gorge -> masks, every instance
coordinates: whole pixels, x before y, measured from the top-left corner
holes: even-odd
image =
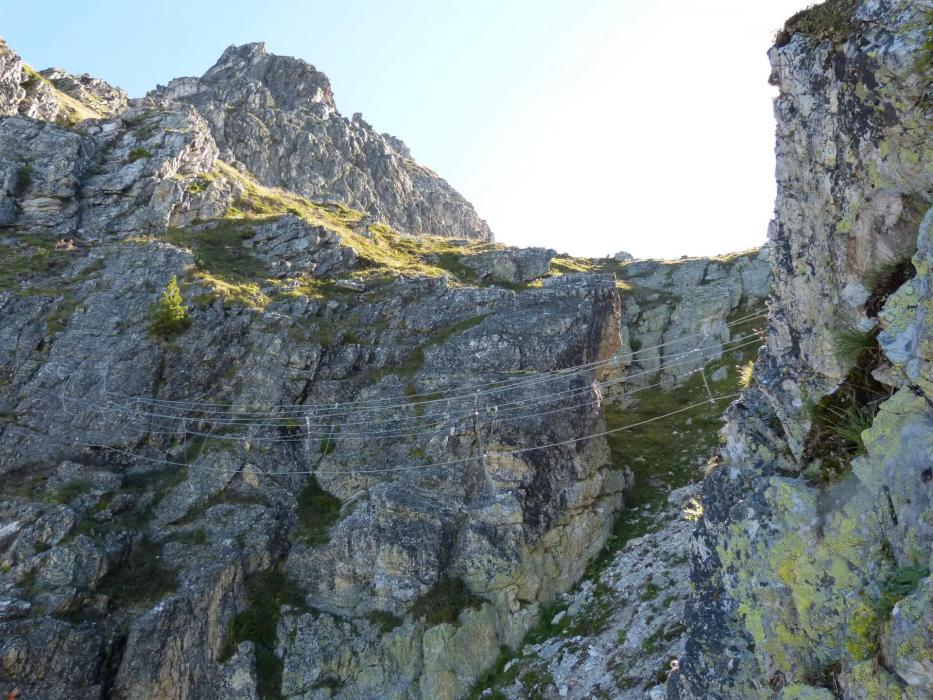
[[[270,54],[262,44],[231,46],[203,76],[178,78],[137,100],[99,79],[31,68],[5,43],[0,50],[0,691],[28,698],[801,698],[929,698],[933,692],[933,280],[932,6],[907,0],[831,0],[790,18],[769,53],[776,98],[778,196],[766,246],[726,256],[672,260],[594,259],[502,245],[471,204],[437,174],[417,163],[402,141],[337,111],[327,76],[301,60]]]

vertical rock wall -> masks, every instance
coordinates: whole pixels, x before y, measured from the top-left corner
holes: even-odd
[[[705,512],[695,536],[693,578],[696,591],[687,612],[688,642],[680,667],[667,684],[670,698],[832,698],[926,698],[933,687],[933,604],[930,579],[933,445],[933,396],[931,392],[930,295],[931,215],[921,222],[933,196],[929,61],[931,4],[898,0],[866,0],[862,2],[832,1],[792,18],[771,51],[772,81],[781,90],[776,102],[778,200],[769,234],[774,292],[766,348],[756,364],[753,387],[729,410],[722,464],[705,480],[702,501]]]

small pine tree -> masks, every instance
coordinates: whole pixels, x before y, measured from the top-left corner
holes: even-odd
[[[185,329],[189,324],[187,309],[184,304],[176,277],[173,276],[161,296],[159,302],[152,307],[150,314],[150,323],[149,327],[150,333],[156,336],[166,337]]]

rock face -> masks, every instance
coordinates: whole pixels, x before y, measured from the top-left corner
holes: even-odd
[[[225,162],[243,166],[265,185],[285,188],[316,201],[327,200],[340,202],[368,213],[404,232],[492,240],[492,232],[470,204],[435,173],[415,163],[402,141],[377,132],[358,115],[348,120],[337,112],[328,78],[302,60],[268,54],[262,43],[228,47],[217,63],[200,78],[179,78],[150,94],[158,102],[168,99],[191,103],[207,121]]]
[[[624,292],[623,335],[627,345],[620,354],[631,353],[631,361],[621,373],[628,377],[627,387],[657,381],[656,371],[660,370],[660,379],[673,382],[719,357],[724,347],[757,345],[754,330],[765,326],[764,303],[770,293],[769,248],[764,248],[717,258],[698,258],[673,261],[645,260],[627,261],[619,269],[618,276],[628,290]]]
[[[620,350],[620,301],[612,274],[550,274],[551,253],[514,251],[485,242],[413,239],[340,204],[315,204],[293,193],[264,187],[249,174],[225,164],[207,122],[192,105],[162,99],[136,102],[116,115],[65,124],[16,113],[0,121],[3,226],[0,243],[0,475],[0,690],[30,697],[462,697],[506,647],[515,648],[545,605],[572,586],[607,539],[628,482],[627,472],[613,467],[602,432],[602,365]],[[92,81],[46,71],[50,91],[119,107],[121,96]],[[308,68],[306,90],[278,100],[283,109],[311,110],[330,101],[325,79]],[[500,277],[479,274],[490,255],[514,262],[508,289],[489,284]],[[287,91],[288,73],[262,69],[272,91]],[[164,325],[175,279],[179,287],[174,325]],[[10,104],[24,101],[16,75],[9,84]]]
[[[703,483],[703,517],[695,536],[693,578],[696,591],[687,612],[687,649],[667,687],[670,698],[765,697],[927,698],[933,692],[930,582],[933,422],[930,365],[930,267],[933,219],[928,213],[933,188],[929,86],[929,8],[921,2],[863,0],[830,2],[793,18],[770,53],[773,83],[781,90],[776,102],[778,201],[769,236],[774,289],[766,348],[756,363],[753,385],[729,411],[721,463]]]
[[[552,250],[540,248],[530,248],[515,250],[493,250],[477,254],[464,259],[463,264],[474,271],[480,280],[485,281],[512,284],[526,283],[549,274],[552,260],[556,253]]]
[[[108,116],[124,110],[127,105],[126,93],[98,79],[86,75],[75,77],[58,68],[48,69],[40,74],[28,67],[15,52],[14,53],[0,37],[0,116],[22,115],[28,117],[70,125],[85,119]]]

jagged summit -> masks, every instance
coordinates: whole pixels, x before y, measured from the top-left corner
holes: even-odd
[[[253,175],[261,184],[289,190],[314,201],[332,201],[353,207],[403,232],[492,241],[492,231],[469,202],[437,174],[415,162],[402,140],[376,131],[358,115],[348,120],[337,111],[328,77],[303,60],[269,53],[261,42],[229,47],[202,77],[180,77],[158,87],[141,100],[127,100],[125,92],[91,76],[75,77],[58,68],[37,73],[0,39],[0,116],[17,115],[70,127],[85,120],[124,117],[123,126],[130,129],[142,119],[193,107],[207,123],[186,118],[195,130],[205,132],[196,139],[216,142],[221,160]],[[86,136],[100,127],[92,125],[79,131]],[[133,146],[155,153],[150,144],[140,143]],[[206,143],[207,151],[213,151],[213,143]],[[164,177],[167,170],[156,168]]]
[[[263,184],[287,189],[314,200],[335,200],[372,214],[399,229],[416,234],[428,233],[492,241],[493,233],[468,202],[437,174],[413,161],[407,147],[397,138],[376,131],[358,115],[348,120],[337,111],[328,77],[303,60],[269,53],[262,42],[228,47],[215,65],[199,78],[178,78],[150,93],[150,99],[188,102],[207,120],[223,160],[246,167]]]
[[[295,110],[322,104],[329,113],[337,113],[330,82],[325,74],[301,59],[271,54],[267,51],[264,41],[232,46],[227,48],[215,64],[200,78],[202,82],[216,84],[237,81],[255,81],[261,83],[273,97],[278,108],[286,110]]]

